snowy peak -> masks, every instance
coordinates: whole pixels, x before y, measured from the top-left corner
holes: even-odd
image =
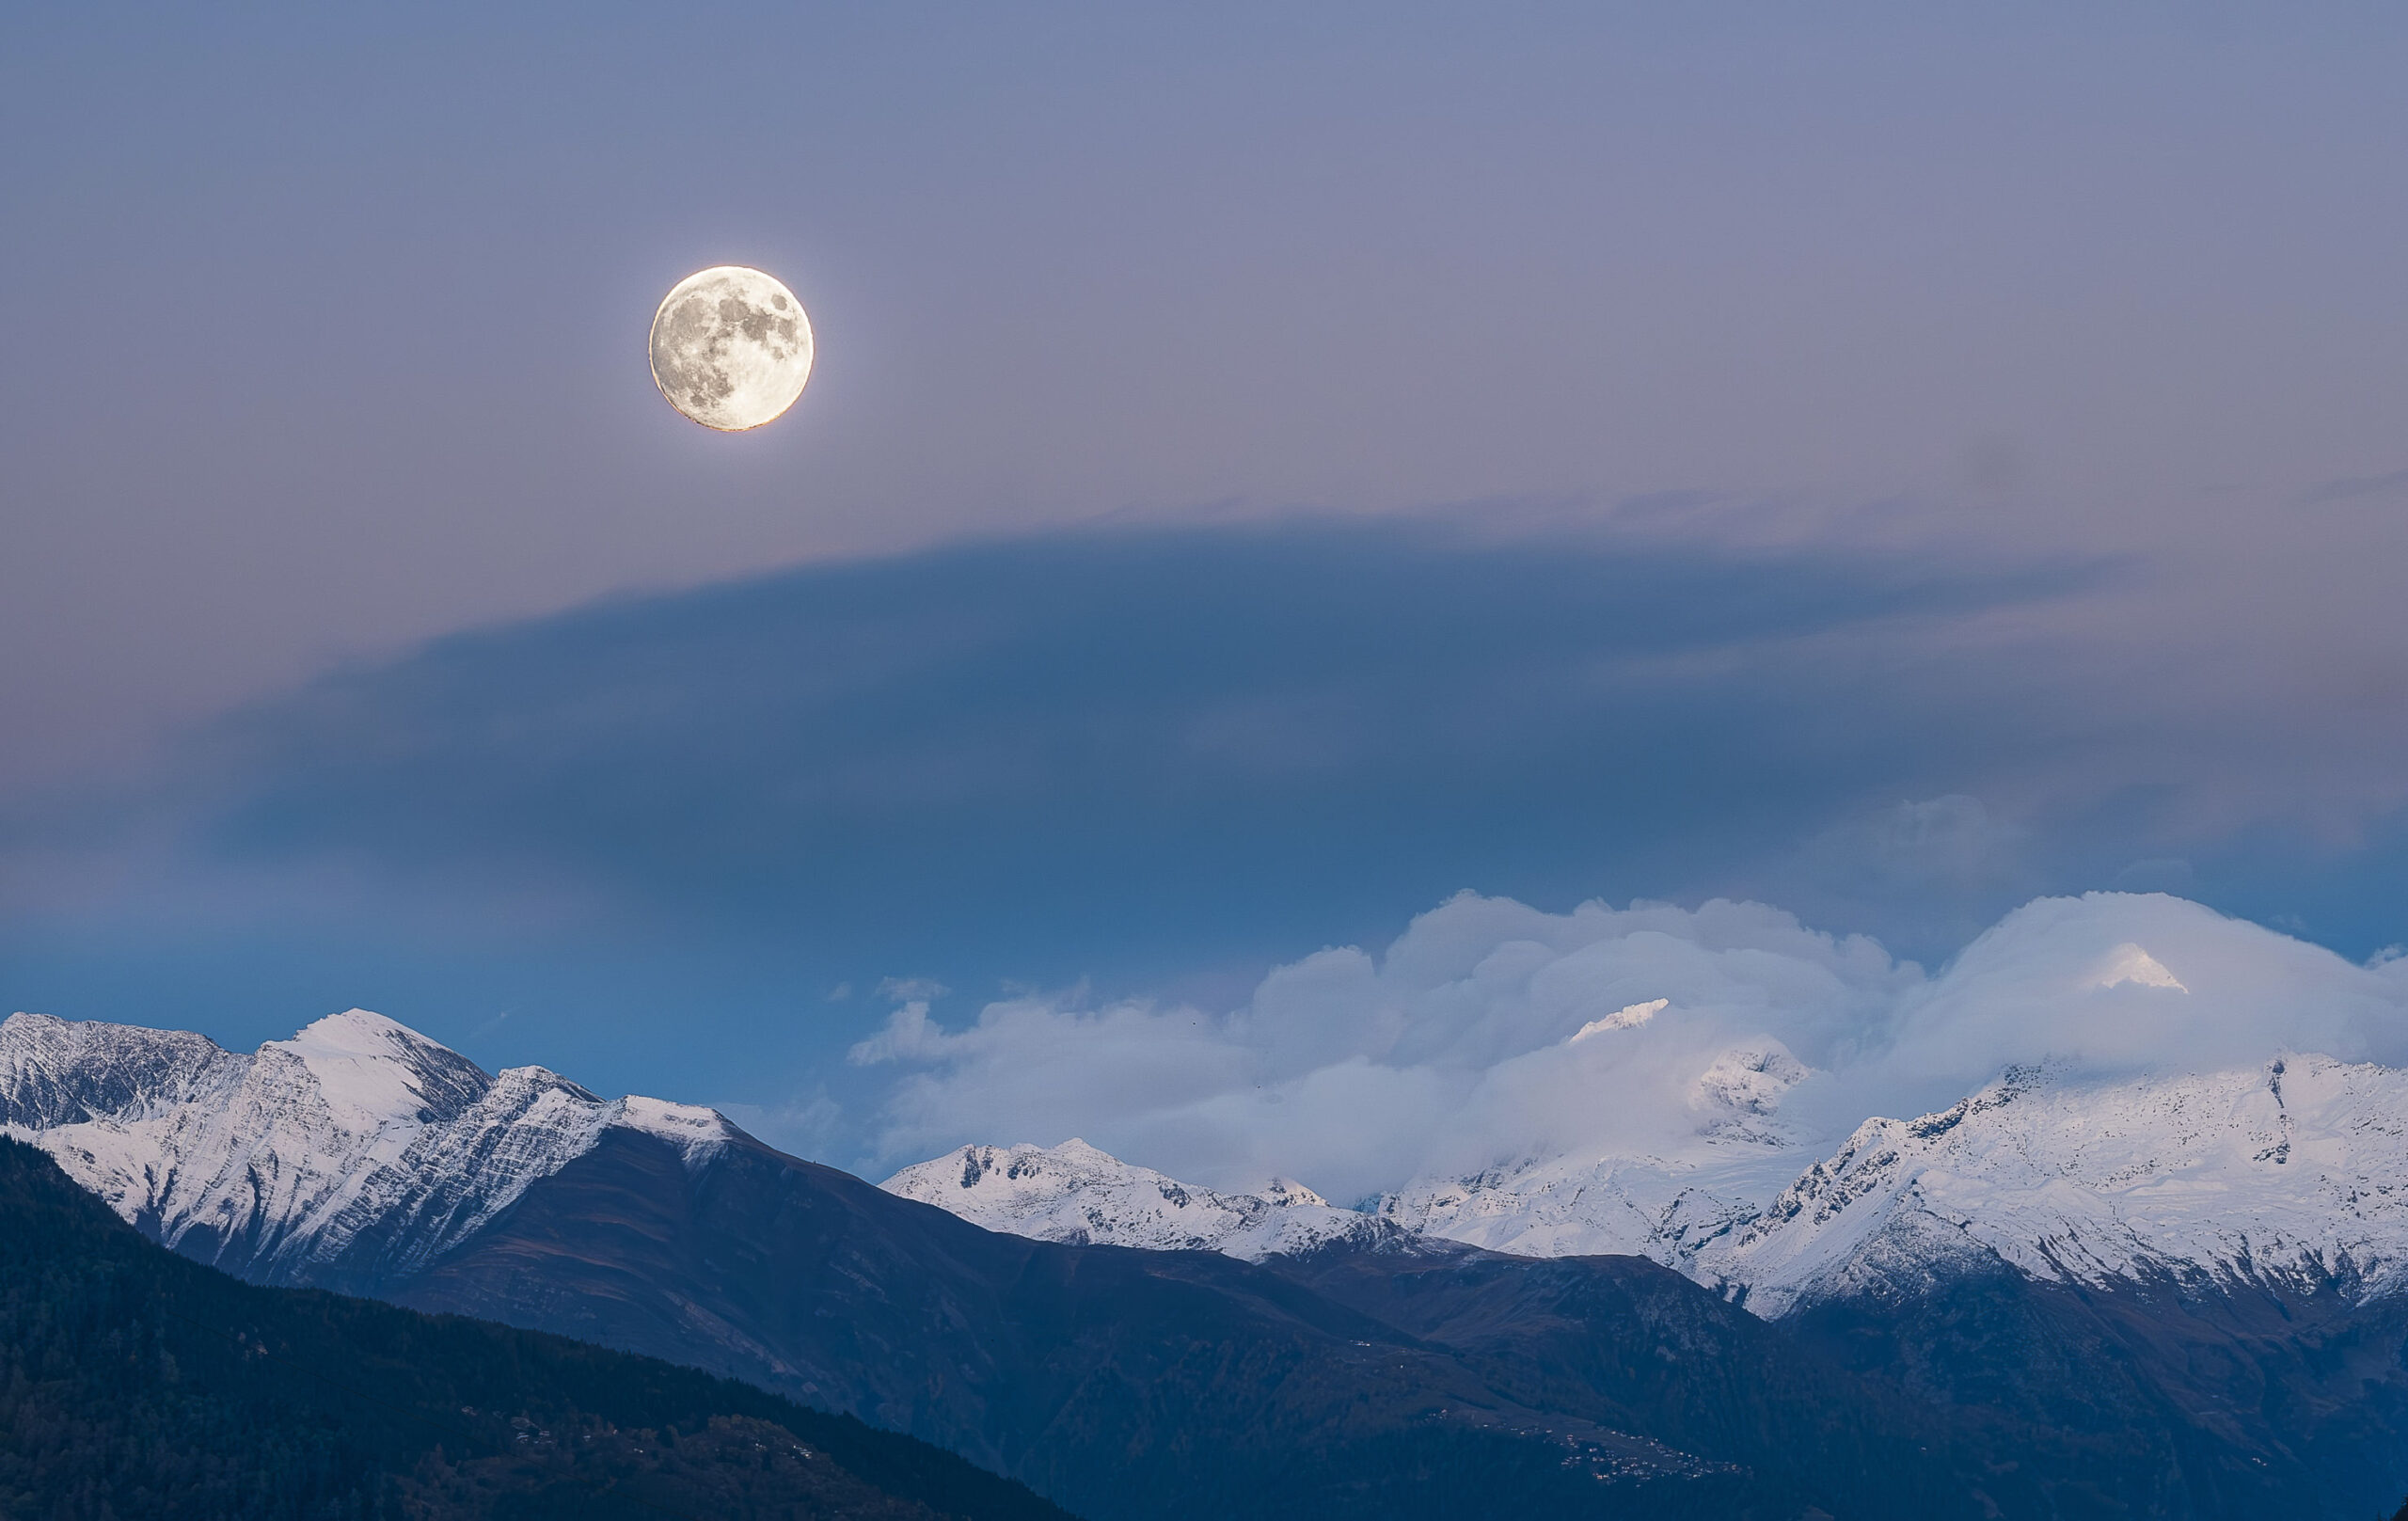
[[[18,1015],[0,1024],[0,1127],[42,1148],[127,1220],[180,1250],[254,1278],[360,1290],[408,1275],[489,1222],[533,1183],[591,1150],[604,1132],[618,1126],[669,1141],[694,1170],[743,1133],[712,1110],[637,1097],[609,1101],[543,1068],[513,1069],[492,1077],[465,1057],[381,1015],[353,1008],[242,1057],[196,1036]]]
[[[714,1109],[630,1095],[617,1102],[610,1116],[610,1122],[665,1140],[681,1149],[689,1169],[697,1167],[717,1154],[729,1141],[743,1137],[744,1133]]]
[[[1218,1193],[1124,1163],[1077,1138],[1054,1148],[971,1146],[902,1170],[882,1185],[890,1192],[940,1206],[988,1228],[1045,1239],[1172,1249],[1212,1249],[1252,1260],[1346,1241],[1382,1244],[1423,1235],[1523,1255],[1640,1254],[1683,1270],[1749,1219],[1798,1172],[1803,1136],[1778,1116],[1782,1100],[1810,1071],[1777,1039],[1757,1037],[1715,1053],[1690,1085],[1683,1130],[1660,1154],[1527,1158],[1471,1176],[1422,1180],[1383,1199],[1374,1213],[1336,1208],[1302,1183],[1276,1179],[1259,1193]],[[1568,1044],[1640,1028],[1670,1005],[1656,998],[1591,1021]]]
[[[1780,1040],[1763,1037],[1737,1042],[1714,1054],[1687,1087],[1686,1133],[1665,1133],[1646,1148],[1525,1156],[1466,1175],[1424,1176],[1381,1199],[1377,1212],[1404,1229],[1508,1253],[1541,1256],[1638,1254],[1685,1272],[1711,1245],[1746,1222],[1794,1176],[1807,1155],[1808,1133],[1780,1118],[1782,1101],[1811,1072]],[[1585,1026],[1573,1040],[1593,1038],[1600,1030],[1637,1028],[1667,1006],[1658,1000],[1635,1006]]]
[[[1750,1307],[1773,1314],[1816,1299],[1899,1293],[1951,1260],[2002,1261],[2028,1276],[2103,1287],[2120,1281],[2165,1281],[2204,1288],[2256,1285],[2293,1293],[2374,1298],[2408,1286],[2408,1072],[2288,1053],[2249,1069],[2097,1082],[2051,1067],[2020,1067],[1951,1108],[1910,1120],[1869,1119],[1830,1157],[1807,1169],[1754,1221],[1700,1264],[1702,1275],[1748,1288]]]
[[[1641,1254],[1723,1291],[1769,1319],[1821,1300],[1906,1298],[1958,1276],[2004,1272],[2097,1288],[2156,1282],[2211,1291],[2244,1287],[2363,1301],[2408,1290],[2408,1071],[2290,1053],[2228,1071],[2099,1077],[2068,1062],[2018,1066],[1950,1107],[1911,1118],[1869,1118],[1828,1155],[1808,1148],[1779,1120],[1780,1100],[1806,1072],[1785,1051],[1765,1043],[1724,1052],[1696,1082],[1697,1131],[1662,1154],[1538,1157],[1468,1177],[1426,1179],[1382,1199],[1375,1215],[1336,1209],[1301,1184],[1228,1194],[1186,1184],[1075,1140],[1054,1148],[970,1146],[899,1172],[883,1186],[990,1228],[1044,1239],[1166,1249],[1212,1249],[1252,1260],[1339,1243],[1380,1244],[1430,1236],[1521,1256]],[[2114,970],[2159,996],[2185,997],[2125,958]]]
[[[1276,1253],[1296,1253],[1341,1240],[1374,1241],[1396,1235],[1392,1228],[1358,1212],[1337,1208],[1304,1185],[1276,1179],[1259,1194],[1227,1194],[1185,1185],[1156,1171],[1130,1165],[1075,1137],[1054,1148],[971,1146],[902,1170],[880,1185],[889,1193],[937,1206],[989,1229],[1044,1240],[1171,1250],[1215,1250],[1254,1261]]]
[[[354,1008],[312,1022],[288,1040],[268,1042],[261,1048],[261,1058],[288,1057],[305,1069],[320,1098],[347,1127],[363,1131],[396,1122],[423,1124],[454,1119],[483,1094],[491,1080],[469,1060],[381,1015]]]
[[[1790,1070],[1769,1053],[1720,1058],[1700,1081],[1697,1107],[1723,1117],[1700,1129],[1710,1144],[1657,1155],[1536,1159],[1469,1177],[1421,1180],[1384,1199],[1379,1212],[1404,1229],[1520,1255],[1642,1254],[1730,1294],[1769,1318],[1821,1300],[1909,1298],[1952,1276],[2003,1271],[2096,1288],[2140,1282],[2370,1298],[2408,1290],[2408,1071],[2289,1053],[2229,1071],[2097,1077],[2063,1062],[2019,1066],[1948,1108],[1910,1118],[1872,1117],[1823,1157],[1794,1143],[1776,1117]],[[2155,959],[2118,945],[2099,974],[2168,998],[2186,996]]]
[[[2105,963],[2093,984],[2096,988],[2110,989],[2131,985],[2187,993],[2189,990],[2172,972],[2138,943],[2127,942],[2116,946],[2110,952]]]
[[[1540,1256],[1640,1255],[1685,1272],[1710,1247],[1756,1216],[1763,1202],[1794,1175],[1799,1158],[1792,1149],[1750,1145],[1678,1157],[1572,1157],[1526,1161],[1468,1177],[1420,1180],[1381,1199],[1378,1213],[1402,1229],[1512,1254]]]

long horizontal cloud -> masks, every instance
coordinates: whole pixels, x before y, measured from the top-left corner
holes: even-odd
[[[852,1053],[856,1063],[904,1067],[879,1142],[885,1161],[915,1160],[966,1141],[1056,1143],[1073,1133],[1173,1175],[1241,1187],[1286,1174],[1345,1198],[1529,1159],[1567,1154],[1676,1156],[1734,1117],[1805,1144],[1830,1144],[1871,1114],[1913,1115],[1944,1105],[2018,1062],[2056,1061],[2107,1076],[2164,1068],[2208,1071],[2307,1050],[2353,1060],[2408,1061],[2408,959],[2360,967],[2321,949],[2171,896],[2117,895],[2039,900],[2010,914],[1937,977],[1863,938],[1814,934],[1777,909],[1725,901],[1551,914],[1512,901],[1464,895],[1421,916],[1380,956],[1335,948],[1274,971],[1234,1012],[1025,997],[990,1004],[964,1029],[944,1030],[912,999]]]
[[[1299,925],[1366,933],[1466,882],[1545,895],[1695,889],[1731,861],[2017,742],[1980,668],[2002,658],[1979,621],[2096,589],[2107,567],[2066,564],[1970,570],[1905,555],[1738,550],[1569,534],[1476,537],[1434,522],[1302,522],[1255,527],[1100,532],[978,545],[629,602],[439,642],[403,661],[347,673],[218,725],[182,753],[166,805],[185,860],[249,876],[383,877],[437,897],[527,882],[710,927],[813,927],[857,943],[917,944],[906,923],[1014,942],[1090,919],[1101,942],[1193,944],[1203,921]]]
[[[1557,907],[1591,899],[1752,897],[1935,961],[2033,894],[2115,885],[2174,888],[2364,954],[2407,935],[2376,733],[2288,704],[2283,744],[2265,742],[2270,694],[2182,667],[2155,637],[2133,565],[2013,562],[1891,548],[1743,547],[1586,522],[1467,531],[1457,518],[1110,530],[973,545],[638,599],[443,641],[397,660],[344,672],[197,735],[148,791],[103,790],[0,825],[0,1000],[71,1014],[197,1023],[248,1042],[334,1007],[378,1003],[491,1061],[540,1059],[599,1084],[779,1106],[829,1082],[812,1133],[849,1147],[894,1069],[843,1063],[878,1011],[828,990],[926,973],[986,1000],[999,982],[1162,990],[1228,1008],[1266,967],[1328,943],[1370,943],[1464,887]],[[2372,827],[2303,830],[2301,799]]]

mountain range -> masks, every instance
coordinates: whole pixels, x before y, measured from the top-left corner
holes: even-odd
[[[2243,1069],[2093,1081],[2060,1066],[2020,1066],[1944,1111],[1906,1118],[1868,1118],[1830,1155],[1802,1158],[1788,1149],[1712,1170],[1641,1158],[1557,1159],[1421,1183],[1346,1211],[1288,1181],[1258,1195],[1212,1193],[1118,1161],[1078,1139],[1056,1147],[973,1147],[901,1170],[882,1186],[989,1227],[1051,1240],[1219,1250],[1252,1260],[1337,1241],[1378,1242],[1386,1234],[1455,1241],[1532,1258],[1622,1253],[1648,1257],[1776,1321],[1814,1305],[1902,1292],[1904,1285],[2005,1268],[2029,1280],[2103,1291],[2160,1283],[2200,1293],[2268,1293],[2364,1306],[2396,1296],[2408,1268],[2408,1071],[2288,1052]]]
[[[1418,1184],[1351,1210],[1284,1180],[1244,1193],[1191,1188],[1085,1146],[971,1148],[904,1171],[884,1188],[772,1150],[712,1111],[638,1098],[606,1100],[538,1068],[492,1074],[392,1022],[353,1010],[243,1056],[194,1036],[18,1015],[0,1024],[0,1120],[153,1240],[258,1283],[322,1287],[550,1331],[682,1362],[936,1442],[1091,1517],[1553,1515],[2198,1517],[2368,1515],[2408,1489],[2408,1307],[2395,1291],[2408,1232],[2395,1205],[2408,1078],[2290,1052],[2243,1069],[2104,1082],[2044,1066],[2012,1069],[1946,1111],[1869,1121],[1820,1155],[1780,1120],[1778,1097],[1797,1077],[1769,1047],[1717,1062],[1703,1150],[1674,1158],[1548,1158]]]

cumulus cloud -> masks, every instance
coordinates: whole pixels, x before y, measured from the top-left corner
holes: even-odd
[[[2348,1060],[2408,1063],[2408,979],[2393,964],[2357,965],[2323,948],[2164,895],[2095,894],[2031,902],[1974,941],[1941,976],[1912,990],[1900,1005],[1893,1041],[1859,1077],[1859,1089],[1894,1110],[1936,1105],[2008,1063],[2055,1056],[2110,1075],[2178,1064],[2196,1070],[2257,1062],[2283,1050],[2321,1053]]]
[[[1693,910],[1649,904],[1547,913],[1511,900],[1463,894],[1419,918],[1378,958],[1354,947],[1329,948],[1271,972],[1242,1007],[1223,1014],[1129,1001],[1091,1009],[1068,999],[1020,998],[990,1005],[967,1029],[937,1030],[924,1002],[908,1002],[853,1053],[856,1062],[911,1065],[888,1104],[882,1152],[899,1160],[971,1138],[1055,1141],[1074,1132],[1138,1156],[1159,1158],[1207,1182],[1250,1183],[1282,1172],[1349,1197],[1434,1167],[1466,1168],[1533,1149],[1673,1146],[1731,1106],[1699,1083],[1719,1058],[1743,1046],[1761,1070],[1843,1064],[1879,1034],[1921,973],[1865,938],[1816,934],[1780,910],[1719,900]]]
[[[989,1005],[966,1029],[942,1029],[924,1000],[907,1000],[852,1058],[905,1069],[884,1111],[883,1160],[910,1161],[968,1140],[1052,1143],[1078,1133],[1130,1158],[1210,1185],[1247,1185],[1286,1174],[1343,1198],[1534,1156],[1670,1155],[1736,1139],[1828,1141],[1871,1113],[1917,1113],[1944,1105],[2013,1062],[2050,1059],[2115,1073],[2174,1062],[2210,1068],[2308,1049],[2352,1059],[2408,1060],[2408,961],[2355,966],[2330,952],[2167,895],[2105,895],[2038,900],[2006,917],[1936,976],[1864,938],[1819,934],[1776,908],[1718,899],[1694,910],[1650,904],[1547,913],[1511,900],[1465,894],[1420,916],[1382,955],[1334,947],[1275,970],[1232,1011],[1027,996]]]

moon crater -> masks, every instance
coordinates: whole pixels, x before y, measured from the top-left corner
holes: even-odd
[[[721,431],[745,431],[776,420],[796,402],[807,382],[814,358],[813,332],[800,304],[782,282],[761,271],[741,266],[717,266],[692,275],[672,289],[656,313],[650,335],[651,370],[657,388],[673,407],[697,423]]]

